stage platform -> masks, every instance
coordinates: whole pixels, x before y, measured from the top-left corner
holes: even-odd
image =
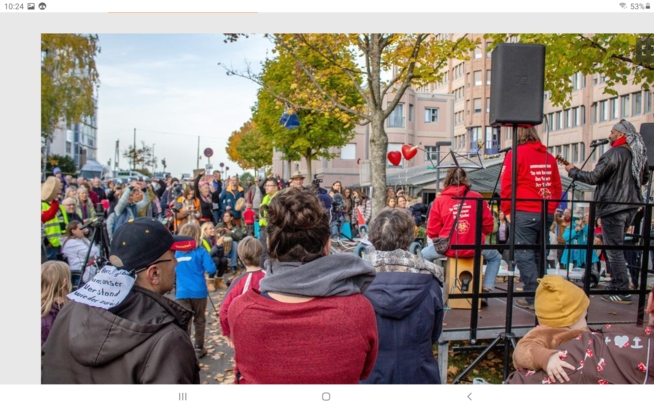
[[[470,322],[471,310],[457,309],[446,309],[443,322],[443,329],[438,344],[438,357],[441,379],[446,381],[447,377],[449,342],[454,341],[471,340]],[[587,320],[591,328],[609,324],[635,324],[637,317],[638,299],[637,295],[632,295],[633,301],[631,305],[625,305],[612,303],[601,300],[599,295],[591,295]],[[505,298],[488,298],[488,307],[483,307],[478,313],[478,323],[476,341],[495,339],[498,335],[504,332],[507,307]],[[512,331],[517,340],[523,336],[536,325],[535,313],[531,310],[526,310],[513,305],[512,310]],[[498,278],[496,285],[495,294],[506,294],[507,283],[502,278]],[[519,297],[522,287],[521,283],[516,282],[514,286],[514,298]],[[603,290],[605,283],[600,283],[596,290]],[[650,285],[653,278],[651,274],[648,281]],[[581,288],[581,281],[577,283]],[[645,322],[649,318],[645,315]]]

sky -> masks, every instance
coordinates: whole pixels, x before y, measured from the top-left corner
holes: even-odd
[[[219,163],[223,162],[231,174],[243,172],[237,165],[228,160],[225,150],[229,136],[251,118],[251,107],[255,104],[258,85],[244,78],[227,76],[224,68],[217,66],[219,62],[236,69],[244,69],[248,63],[254,71],[260,71],[260,64],[272,50],[272,43],[261,36],[252,36],[234,43],[224,44],[222,34],[199,35],[195,34],[99,34],[101,51],[96,60],[100,81],[98,104],[98,161],[106,164],[110,158],[113,169],[116,140],[120,141],[120,168],[128,170],[130,163],[122,154],[133,142],[135,127],[137,148],[143,143],[153,147],[157,160],[157,171],[162,171],[161,159],[166,158],[167,171],[178,177],[183,173],[191,173],[196,167],[198,139],[200,135],[200,167],[204,168],[208,161],[203,152],[207,147],[214,151],[211,161],[214,170],[220,169]]]

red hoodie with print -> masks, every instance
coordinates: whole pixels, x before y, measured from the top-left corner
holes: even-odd
[[[562,189],[561,180],[556,160],[547,150],[546,146],[539,142],[531,141],[518,146],[517,171],[517,186],[516,199],[561,199]],[[513,150],[507,153],[502,169],[500,197],[504,199],[511,199],[512,175],[511,169]],[[516,211],[542,213],[542,202],[536,201],[516,201]],[[503,200],[501,204],[501,210],[508,215],[511,209],[511,200]],[[552,200],[548,205],[548,214],[553,214],[560,202]]]
[[[442,237],[448,237],[458,212],[458,208],[461,203],[461,199],[454,199],[463,196],[466,187],[453,185],[445,188],[432,204],[429,216],[426,235],[431,238]],[[483,198],[478,192],[468,191],[458,222],[450,241],[451,244],[463,245],[475,244],[477,204],[482,202],[482,234],[486,235],[492,233],[494,226],[494,219],[486,201],[469,200],[475,198]],[[449,249],[444,256],[451,257],[457,256],[461,258],[469,258],[474,257],[474,250],[457,250]],[[482,244],[485,239],[482,235]]]

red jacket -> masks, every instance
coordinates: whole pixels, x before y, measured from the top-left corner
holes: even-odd
[[[253,208],[247,208],[243,213],[243,218],[244,220],[246,225],[253,225],[255,221],[255,212],[251,209]]]
[[[463,197],[465,186],[457,186],[453,185],[444,189],[439,197],[432,203],[427,226],[427,236],[431,238],[442,237],[448,237],[457,214],[461,199],[453,199],[457,197]],[[475,227],[476,223],[477,201],[467,198],[483,198],[478,192],[468,191],[464,205],[460,214],[457,226],[450,240],[450,244],[474,244],[476,231]],[[483,244],[485,239],[483,235],[489,234],[493,231],[494,219],[487,203],[483,201],[483,218],[481,243]],[[474,257],[474,250],[455,250],[449,249],[444,256],[455,257],[466,258]]]
[[[518,147],[518,153],[517,186],[516,199],[551,199],[560,200],[562,192],[561,179],[555,158],[548,152],[546,146],[539,142],[528,142]],[[511,168],[513,151],[509,151],[506,156],[502,170],[500,195],[502,199],[511,199],[512,173]],[[542,213],[542,203],[537,201],[516,201],[516,211]],[[502,211],[507,215],[511,210],[511,200],[504,200],[501,204]],[[553,214],[560,202],[556,201],[549,201],[548,206],[548,214]]]
[[[233,300],[241,295],[250,288],[254,288],[257,292],[260,288],[259,282],[265,277],[265,271],[260,270],[258,271],[252,272],[242,275],[235,280],[230,287],[220,307],[219,318],[220,316],[220,324],[223,336],[229,336],[231,335],[228,318],[228,310]],[[250,278],[248,282],[248,277]]]

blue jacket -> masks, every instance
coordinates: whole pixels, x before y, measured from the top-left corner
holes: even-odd
[[[367,379],[360,382],[367,384],[441,384],[438,363],[433,354],[432,345],[436,344],[442,329],[443,311],[442,290],[434,275],[405,272],[378,272],[373,282],[364,294],[372,304],[376,314],[379,344],[378,355],[373,371]]]
[[[205,272],[211,274],[216,272],[216,266],[209,254],[202,246],[191,251],[187,252],[176,251],[175,256],[178,262],[176,269],[176,290],[175,299],[185,299],[189,298],[198,299],[202,299],[207,297],[208,293],[204,275]]]
[[[240,198],[244,198],[244,193],[243,188],[239,186],[236,192],[234,192],[228,187],[221,192],[219,199],[221,204],[220,207],[223,212],[226,211],[226,207],[229,206],[231,207],[230,211],[234,214],[234,219],[241,219],[241,213],[245,208],[245,204],[241,211],[236,211],[235,208],[236,203]],[[220,222],[220,220],[216,222]]]
[[[571,249],[565,248],[560,261],[566,266],[571,263],[574,263],[575,267],[584,267],[586,260],[586,250],[578,249]],[[568,227],[563,234],[563,238],[566,240],[566,244],[586,245],[588,236],[588,227],[587,225],[578,232],[573,228]],[[592,263],[597,263],[599,259],[595,251],[592,252]]]

